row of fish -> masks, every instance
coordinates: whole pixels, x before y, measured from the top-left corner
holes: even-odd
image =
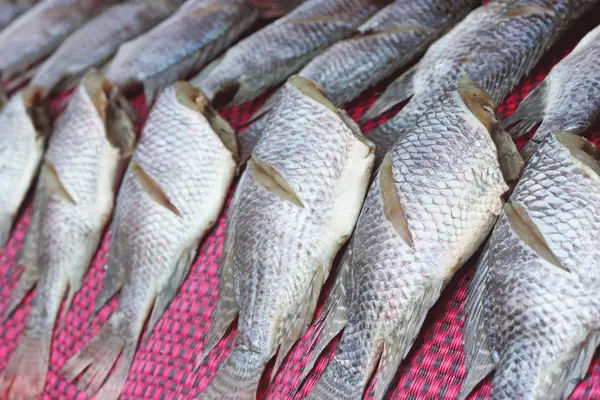
[[[191,82],[207,94],[179,81],[159,94],[121,185],[112,222],[108,270],[95,310],[119,291],[119,306],[100,333],[64,366],[63,371],[90,392],[100,391],[98,398],[117,398],[126,379],[146,318],[151,331],[187,275],[199,243],[220,212],[237,165],[237,143],[231,127],[209,106],[245,102],[283,81],[314,59],[270,98],[258,115],[242,160],[250,159],[234,196],[219,274],[219,299],[204,352],[205,358],[238,315],[238,333],[234,350],[201,397],[206,398],[253,398],[265,364],[277,353],[276,369],[312,320],[320,291],[337,253],[356,228],[324,312],[318,321],[322,332],[306,373],[329,341],[344,330],[337,353],[311,395],[315,398],[360,398],[370,375],[377,369],[376,398],[381,398],[420,328],[426,314],[456,270],[475,252],[501,214],[520,238],[535,237],[537,241],[522,241],[543,256],[554,251],[521,208],[503,208],[502,196],[521,173],[524,164],[500,122],[495,107],[572,22],[592,6],[595,1],[496,1],[478,8],[428,49],[421,61],[393,83],[370,115],[415,95],[397,117],[375,132],[376,148],[344,112],[336,108],[416,58],[433,41],[461,19],[474,4],[466,1],[459,8],[445,1],[412,3],[398,1],[384,8],[372,2],[310,0],[231,48]],[[168,11],[128,36],[114,25],[119,37],[103,56],[79,61],[82,66],[69,72],[68,51],[38,68],[40,82],[49,77],[46,87],[31,85],[14,95],[0,114],[11,125],[26,132],[19,172],[30,179],[17,181],[23,194],[15,200],[13,185],[5,197],[12,207],[2,223],[9,227],[43,158],[30,227],[20,258],[25,271],[11,301],[10,313],[37,281],[38,289],[25,335],[0,382],[0,395],[35,397],[43,389],[53,328],[63,296],[67,297],[65,311],[77,290],[113,209],[113,197],[136,140],[132,114],[120,91],[143,85],[149,99],[158,89],[204,66],[247,28],[222,26],[235,17],[214,17],[236,7],[189,0],[172,16],[147,33],[119,47],[124,42],[167,17]],[[576,116],[576,133],[582,133],[598,115],[593,76],[599,77],[597,62],[580,56],[597,50],[597,28],[556,68],[509,122],[527,121],[513,128],[516,135],[557,114],[564,119],[536,133],[536,141],[573,157],[569,160],[595,182],[598,167],[591,146],[568,135],[550,136],[552,129],[567,129],[574,102],[586,101],[586,109]],[[118,51],[106,68],[107,79],[95,71],[87,73],[58,121],[44,157],[44,142],[50,130],[43,108],[46,95]],[[477,357],[469,360],[465,393],[498,364],[499,371],[513,366],[498,360],[503,349],[492,335],[476,335],[492,342],[466,344]],[[598,337],[590,332],[585,351],[548,394],[567,393],[574,376],[584,372]],[[468,325],[482,333],[481,313],[489,312],[481,299],[489,286],[481,284],[468,308],[476,310]],[[380,73],[341,68],[347,54],[364,55]],[[198,45],[198,37],[186,39],[185,32],[210,25],[217,38]],[[504,243],[492,240],[477,277],[487,276],[493,268],[488,261]],[[188,29],[167,28],[173,19],[204,17],[204,22],[190,20]],[[552,163],[546,159],[538,166],[532,161],[514,195],[527,185],[528,172]],[[258,11],[238,0],[244,17],[257,19]],[[534,374],[520,381],[523,392],[541,378]],[[109,14],[111,8],[72,35],[55,54],[85,28]],[[83,140],[83,121],[97,128]],[[354,38],[340,42],[372,15]],[[381,166],[371,183],[376,151]],[[10,144],[24,140],[10,128]],[[68,239],[46,227],[60,225]],[[108,373],[122,352],[121,362],[107,380]],[[532,160],[549,154],[540,148]],[[150,47],[151,58],[138,56]],[[54,59],[56,74],[46,65]],[[387,39],[392,56],[383,51]],[[516,390],[509,379],[503,386]],[[140,4],[134,1],[113,7]]]

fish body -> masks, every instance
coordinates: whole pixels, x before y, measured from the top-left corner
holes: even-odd
[[[250,7],[245,0],[188,0],[168,19],[145,34],[122,45],[108,67],[107,75],[112,82],[126,90],[143,86],[149,102],[158,89],[185,77],[192,72],[201,68],[228,47],[258,19],[258,11]]]
[[[62,300],[68,296],[64,309],[66,314],[75,293],[79,290],[84,276],[95,252],[112,211],[122,158],[120,149],[113,145],[114,141],[107,129],[106,122],[110,84],[95,71],[90,71],[71,99],[67,108],[61,116],[45,156],[36,190],[31,225],[26,237],[21,259],[24,269],[17,286],[11,294],[7,317],[37,283],[37,289],[24,333],[10,362],[0,379],[0,398],[35,398],[43,392],[50,357],[51,339]]]
[[[416,65],[393,82],[365,115],[364,119],[372,118],[402,101],[412,98],[404,108],[388,122],[376,128],[370,136],[378,146],[378,156],[382,157],[388,147],[409,128],[446,88],[454,86],[462,76],[466,75],[480,85],[496,102],[500,102],[537,63],[542,56],[569,26],[595,4],[597,0],[501,0],[490,2],[474,10],[447,34],[430,46],[424,56]]]
[[[31,6],[37,2],[36,0],[30,1],[8,0],[0,1],[0,30],[6,27],[15,19],[24,12],[28,10]]]
[[[72,34],[62,44],[37,71],[29,85],[43,88],[47,93],[73,84],[87,69],[105,62],[117,51],[119,45],[145,32],[170,15],[177,7],[169,0],[148,2],[144,1],[131,1],[113,6],[87,23]]]
[[[350,245],[320,321],[321,334],[304,374],[308,373],[322,350],[343,329],[343,334],[336,353],[307,399],[361,399],[366,385],[377,368],[374,399],[382,399],[399,365],[410,349],[428,312],[454,274],[477,249],[493,226],[503,204],[501,197],[507,189],[492,132],[494,126],[500,126],[495,115],[493,101],[471,81],[461,81],[457,89],[449,89],[388,152],[370,187]]]
[[[286,83],[279,103],[273,111],[234,196],[219,273],[219,298],[204,352],[204,357],[216,346],[237,314],[238,330],[234,349],[200,397],[204,399],[255,399],[259,379],[266,364],[277,351],[276,371],[288,352],[310,324],[319,294],[335,256],[351,233],[364,197],[373,164],[372,147],[349,118],[328,102],[311,81],[295,76]]]
[[[3,56],[0,60],[0,76],[3,80],[10,79],[44,58],[57,48],[66,37],[79,27],[88,19],[100,12],[103,6],[109,5],[112,1],[86,0],[46,0],[41,2],[22,15],[5,29],[0,32],[0,52]]]
[[[4,245],[8,239],[14,221],[30,187],[32,182],[37,175],[40,163],[43,157],[46,139],[45,133],[36,126],[32,117],[33,109],[39,107],[41,95],[40,91],[33,89],[26,89],[15,94],[0,112],[0,126],[2,130],[0,137],[0,248]]]
[[[505,125],[511,125],[518,122],[510,132],[515,136],[519,136],[528,132],[537,124],[541,122],[533,137],[523,150],[524,154],[531,154],[537,144],[541,142],[545,136],[556,130],[565,131],[578,134],[582,134],[600,118],[600,61],[600,26],[587,34],[569,55],[559,62],[550,72],[543,82],[530,93],[521,103],[513,115],[505,120]]]
[[[568,398],[577,384],[585,375],[600,340],[600,252],[598,245],[600,238],[600,218],[597,211],[600,206],[600,153],[594,145],[570,133],[556,132],[545,135],[533,153],[520,181],[498,220],[469,289],[466,306],[465,344],[467,377],[459,397],[465,398],[481,379],[495,370],[489,399],[559,400]]]
[[[438,38],[464,17],[479,2],[470,0],[455,1],[441,0],[431,0],[425,1],[413,0],[405,1],[397,0],[379,11],[358,28],[358,32],[349,38],[336,43],[306,65],[298,74],[321,84],[329,100],[334,104],[340,106],[355,98],[366,89],[389,76],[421,55],[428,45]]]
[[[283,17],[241,41],[230,49],[206,71],[194,79],[192,84],[202,89],[214,101],[216,106],[227,105],[238,105],[253,99],[264,91],[279,84],[301,68],[320,51],[339,40],[352,34],[357,27],[380,8],[382,2],[370,0],[308,0]]]
[[[235,134],[223,119],[209,106],[206,98],[186,83],[178,82],[163,91],[158,98],[145,125],[143,134],[122,183],[112,224],[107,272],[100,295],[96,300],[97,311],[120,289],[118,306],[100,332],[63,366],[63,375],[70,381],[87,368],[79,382],[90,394],[98,391],[96,399],[118,399],[128,374],[142,330],[149,316],[148,331],[149,335],[178,290],[193,263],[200,240],[215,223],[224,203],[236,169]],[[113,365],[122,352],[121,360],[112,375],[106,379]]]

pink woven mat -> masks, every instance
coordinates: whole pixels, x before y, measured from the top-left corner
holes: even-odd
[[[210,322],[209,318],[217,302],[217,280],[216,273],[224,236],[226,210],[212,232],[203,243],[197,260],[170,307],[147,342],[140,345],[122,395],[122,399],[193,399],[216,374],[217,368],[231,349],[235,334],[235,328],[221,342],[195,374],[196,359],[201,353]],[[388,394],[389,399],[455,399],[465,376],[462,340],[462,332],[464,321],[463,309],[467,285],[473,271],[472,261],[459,271],[429,315],[422,331],[411,352],[399,370]],[[59,374],[62,364],[87,342],[103,325],[116,305],[114,298],[100,313],[88,328],[87,324],[104,276],[109,239],[107,235],[84,280],[82,289],[75,297],[62,329],[57,328],[54,332],[50,367],[43,399],[86,399],[86,394],[78,391],[75,385],[64,381]],[[259,399],[301,399],[311,390],[332,355],[337,342],[330,345],[317,364],[315,369],[300,388],[299,377],[310,353],[312,327],[290,352],[286,361],[272,383],[268,386],[268,370],[259,391]],[[510,115],[528,92],[544,78],[553,65],[566,55],[585,34],[600,22],[600,7],[597,7],[568,34],[518,87],[501,106],[502,117]],[[30,207],[26,207],[6,247],[0,251],[0,311],[6,308],[10,291],[15,287],[20,274],[14,260],[29,224]],[[12,317],[0,325],[0,371],[4,370],[13,353],[29,316],[30,295]],[[598,353],[585,379],[579,384],[573,395],[572,399],[600,399],[600,359]],[[239,128],[266,99],[265,95],[252,103],[222,112],[234,128]],[[357,120],[385,87],[385,83],[365,93],[347,107],[351,116]],[[366,133],[398,111],[397,107],[378,120],[367,123],[362,128]],[[472,395],[472,399],[485,399],[489,389],[489,379]],[[600,143],[600,129],[588,136],[596,143]],[[136,99],[137,108],[142,109],[143,99]],[[329,290],[331,279],[324,291]]]

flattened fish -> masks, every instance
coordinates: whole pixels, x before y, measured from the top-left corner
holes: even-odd
[[[238,313],[238,331],[234,349],[200,397],[204,399],[255,399],[258,382],[266,363],[278,352],[275,372],[295,342],[303,334],[312,320],[319,294],[335,256],[352,231],[365,195],[373,163],[372,145],[362,135],[351,119],[332,105],[311,81],[295,76],[286,83],[279,103],[274,110],[243,174],[234,198],[219,273],[219,296],[203,358],[216,346]]]
[[[477,249],[492,228],[503,204],[501,197],[508,189],[503,176],[505,154],[518,154],[515,144],[506,147],[500,139],[510,137],[501,127],[493,100],[472,81],[465,78],[454,88],[445,93],[388,152],[370,188],[351,243],[320,322],[324,327],[304,374],[308,373],[319,355],[333,337],[343,330],[343,334],[335,355],[308,399],[361,399],[367,382],[376,369],[375,399],[382,399],[401,362],[409,351],[429,310],[453,275]]]
[[[19,92],[12,97],[0,112],[0,247],[4,246],[9,237],[12,226],[22,203],[34,179],[37,175],[40,163],[43,157],[48,130],[44,122],[46,113],[43,104],[43,92],[37,89],[28,88]]]
[[[376,128],[370,137],[377,145],[379,158],[420,116],[440,95],[448,87],[454,87],[459,79],[466,74],[481,86],[498,104],[536,64],[542,56],[569,26],[595,4],[597,0],[500,0],[490,2],[473,11],[451,31],[431,46],[424,56],[416,65],[393,82],[363,118],[368,119],[376,116],[395,105],[413,96],[409,102],[392,120]]]
[[[64,42],[38,70],[30,82],[30,86],[41,87],[47,92],[55,90],[60,90],[74,84],[88,69],[106,62],[117,50],[121,44],[143,33],[167,17],[175,10],[176,6],[172,0],[158,0],[149,2],[143,1],[131,1],[111,7],[100,15],[87,23],[67,38]]]
[[[530,131],[535,125],[542,122],[536,131],[534,136],[522,151],[526,155],[530,155],[534,150],[536,145],[542,141],[546,135],[555,130],[566,131],[578,134],[582,134],[600,118],[600,26],[587,34],[569,55],[562,60],[555,66],[542,83],[531,92],[521,103],[513,115],[505,120],[505,125],[509,126],[519,122],[510,131],[516,138]]]
[[[319,84],[323,89],[327,97],[334,105],[339,106],[357,97],[366,89],[389,76],[416,59],[427,47],[431,42],[439,37],[466,15],[478,1],[468,0],[455,1],[441,0],[398,0],[379,11],[358,29],[358,33],[350,38],[336,43],[306,65],[298,74]],[[242,163],[247,159],[258,139],[266,121],[268,110],[278,101],[275,94],[254,116],[252,125],[242,132],[239,138]]]
[[[288,14],[243,40],[230,49],[204,72],[192,81],[193,85],[202,89],[214,102],[215,106],[238,105],[253,99],[264,91],[279,84],[301,68],[320,51],[339,40],[352,34],[358,26],[381,7],[387,0],[308,0]]]
[[[99,243],[112,211],[116,189],[124,167],[123,156],[131,153],[136,138],[132,130],[112,129],[111,125],[118,121],[112,116],[120,115],[114,101],[118,95],[102,76],[92,69],[86,76],[69,102],[67,109],[61,116],[45,157],[36,190],[31,224],[25,240],[20,262],[24,269],[19,282],[13,292],[5,316],[9,315],[35,284],[37,289],[24,333],[10,362],[0,379],[0,398],[35,398],[42,393],[48,368],[53,330],[63,298],[67,296],[64,311],[65,315],[75,293],[80,289],[83,278]],[[114,126],[123,127],[122,121]]]
[[[594,145],[575,135],[556,131],[545,136],[535,150],[520,181],[506,204],[478,266],[467,297],[466,311],[468,316],[465,328],[465,344],[467,376],[459,398],[465,398],[478,382],[495,369],[490,399],[557,400],[568,398],[579,381],[584,377],[600,341],[600,229],[600,152]]]
[[[148,104],[150,103],[157,90],[200,69],[228,47],[258,19],[258,11],[250,7],[246,0],[187,0],[174,15],[147,33],[122,45],[108,68],[107,75],[110,80],[125,90],[132,90],[143,86]]]
[[[205,234],[214,224],[223,206],[236,169],[236,156],[235,134],[227,124],[210,106],[205,96],[184,82],[179,82],[161,92],[146,124],[142,137],[130,164],[120,190],[113,222],[111,226],[111,241],[108,259],[108,268],[100,295],[96,300],[96,312],[120,289],[118,307],[101,331],[64,365],[63,372],[66,379],[72,380],[83,372],[78,384],[91,394],[99,390],[95,398],[105,400],[118,398],[128,375],[142,330],[149,316],[147,336],[151,333],[186,277],[195,257],[199,243]],[[120,354],[121,359],[112,375],[106,379]]]
[[[116,0],[103,1],[99,0],[44,0],[35,6],[16,20],[8,27],[0,32],[0,78],[4,80],[9,79],[22,72],[54,51],[67,36],[89,19]]]
[[[37,0],[2,0],[0,3],[0,30],[6,27],[16,18],[36,3],[39,1]]]

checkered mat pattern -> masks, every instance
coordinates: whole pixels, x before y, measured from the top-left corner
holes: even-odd
[[[217,269],[225,233],[225,211],[212,232],[203,243],[197,260],[172,304],[147,341],[141,342],[122,395],[122,399],[192,399],[205,388],[232,347],[235,335],[234,328],[196,371],[194,367],[203,348],[210,322],[210,316],[217,302]],[[388,394],[389,399],[455,399],[465,375],[462,336],[464,321],[463,309],[467,286],[473,272],[474,263],[472,259],[455,277],[431,312],[413,349],[399,370]],[[78,390],[75,384],[64,381],[59,374],[62,365],[94,335],[107,320],[116,303],[114,298],[87,327],[105,271],[109,239],[108,234],[100,248],[62,326],[58,325],[54,333],[50,366],[43,399],[86,399],[86,394]],[[301,399],[310,391],[332,356],[336,343],[331,344],[303,385],[299,381],[301,372],[309,356],[313,327],[290,352],[285,363],[269,385],[270,367],[266,372],[259,391],[259,399]],[[567,54],[584,34],[600,23],[600,6],[568,33],[565,39],[556,45],[540,64],[518,87],[501,106],[501,113],[504,118],[513,113],[519,103],[544,77],[555,63]],[[20,271],[14,261],[29,224],[30,206],[25,208],[8,244],[0,253],[0,311],[6,308],[10,291],[16,286]],[[12,317],[0,324],[0,371],[4,370],[13,353],[27,321],[31,299],[31,294]],[[588,374],[574,392],[572,399],[600,399],[600,357],[598,353]],[[267,99],[266,94],[255,102],[222,112],[234,128],[241,128],[249,117]],[[386,86],[386,82],[366,93],[346,108],[356,121]],[[378,120],[367,123],[362,127],[367,134],[397,111],[397,107]],[[485,399],[490,387],[488,380],[472,395],[471,399]],[[596,143],[600,143],[600,127],[588,136]],[[143,99],[136,99],[135,104],[143,110]],[[320,305],[331,284],[331,278],[324,291]]]

